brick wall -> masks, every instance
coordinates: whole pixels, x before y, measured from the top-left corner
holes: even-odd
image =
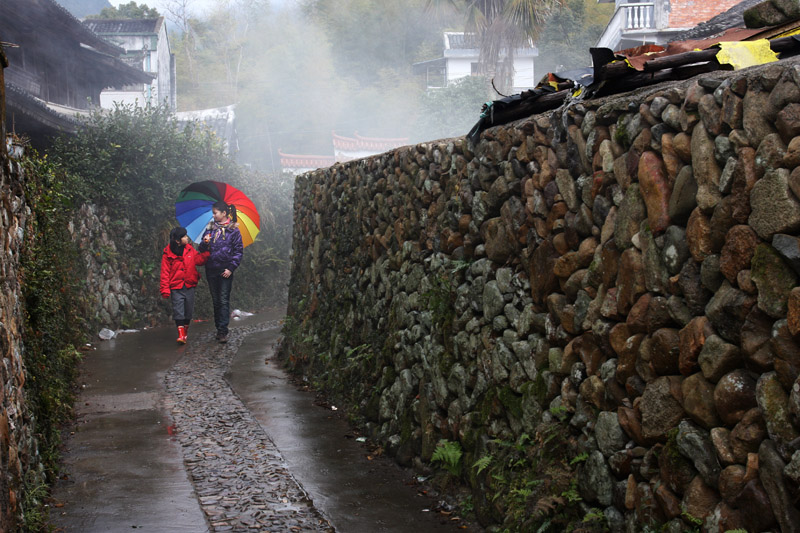
[[[669,28],[691,28],[698,24],[706,21],[740,3],[742,0],[670,0]]]

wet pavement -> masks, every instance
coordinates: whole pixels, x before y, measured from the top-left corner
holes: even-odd
[[[170,531],[200,532],[208,531],[205,518],[184,468],[180,449],[168,432],[171,420],[164,404],[163,376],[185,351],[168,344],[170,329],[129,334],[114,340],[96,343],[97,350],[86,354],[81,371],[82,392],[76,403],[76,422],[62,455],[61,478],[53,489],[55,507],[50,510],[51,522],[65,532],[107,532],[137,529],[162,532],[165,524],[170,524]]]
[[[255,531],[424,532],[481,530],[436,509],[438,500],[423,496],[412,475],[354,438],[354,432],[332,408],[315,405],[315,395],[292,385],[272,357],[280,329],[277,312],[236,321],[227,346],[213,342],[213,329],[206,324],[192,325],[188,346],[176,348],[172,327],[121,335],[113,340],[96,344],[98,349],[88,354],[82,366],[83,391],[76,405],[77,417],[72,434],[66,439],[61,478],[54,488],[51,521],[60,531],[73,532],[156,531]]]

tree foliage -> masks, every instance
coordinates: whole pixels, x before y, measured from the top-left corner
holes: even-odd
[[[532,36],[543,35],[540,46],[548,46],[536,61],[537,73],[553,69],[554,47],[560,46],[580,59],[590,45],[577,38],[591,30],[592,16],[584,7],[557,9],[558,0],[411,0],[402,3],[373,0],[298,0],[299,9],[269,7],[263,0],[217,0],[214,8],[201,18],[189,16],[187,8],[192,0],[169,0],[168,9],[183,32],[170,36],[178,61],[178,103],[181,109],[211,108],[237,103],[238,160],[275,173],[280,171],[278,150],[292,154],[332,155],[331,134],[408,138],[412,142],[465,134],[477,119],[481,104],[494,96],[481,86],[489,77],[502,89],[501,77],[512,83],[511,58],[503,65],[495,63],[483,78],[465,80],[443,90],[425,91],[424,82],[413,74],[413,63],[442,57],[442,32],[467,29],[484,32],[500,58],[502,48],[529,43]],[[542,21],[553,12],[553,28],[545,27]]]
[[[536,64],[536,70],[541,74],[591,66],[591,58],[589,49],[595,45],[613,11],[613,6],[595,6],[592,0],[566,0],[564,4],[553,11],[537,43],[539,54]]]
[[[480,59],[479,64],[480,72],[494,80],[495,85],[501,93],[506,93],[513,85],[513,74],[514,50],[523,47],[536,40],[553,8],[564,0],[429,0],[432,6],[447,1],[464,13],[467,30],[476,33],[480,42]]]
[[[481,105],[489,99],[488,80],[481,76],[470,76],[451,83],[445,88],[427,91],[422,98],[421,108],[416,129],[424,140],[465,135],[479,118]]]
[[[58,0],[58,3],[68,10],[71,14],[77,18],[87,17],[89,15],[100,13],[104,8],[111,7],[111,5],[108,0]]]
[[[118,105],[111,111],[93,113],[77,135],[57,138],[51,155],[59,165],[82,178],[82,183],[71,192],[78,202],[92,201],[108,207],[122,218],[152,222],[159,219],[182,188],[196,179],[211,179],[233,164],[224,157],[221,143],[196,123],[182,128],[166,107],[136,107],[129,105]]]
[[[272,18],[262,20],[247,46],[248,68],[242,73],[238,111],[238,127],[242,159],[273,172],[280,172],[280,164],[276,156],[279,149],[288,153],[323,154],[332,153],[331,136],[348,100],[348,94],[352,99],[355,87],[336,73],[326,35],[316,26],[306,24],[291,13],[281,13]]]
[[[441,54],[442,28],[453,19],[447,11],[435,17],[425,9],[425,0],[409,0],[405,2],[378,2],[374,0],[305,0],[302,5],[305,13],[311,21],[321,28],[329,40],[336,69],[345,76],[354,78],[363,85],[378,83],[381,72],[387,69],[408,74],[412,63],[425,59],[428,51],[435,47],[437,54]]]
[[[161,16],[157,9],[148,7],[145,3],[138,5],[134,0],[126,4],[121,4],[116,7],[106,7],[97,15],[90,15],[86,18],[95,19],[146,19],[157,18]]]
[[[178,99],[181,109],[197,109],[229,105],[238,102],[240,81],[243,72],[248,66],[255,68],[247,54],[251,33],[268,11],[266,0],[218,0],[204,18],[193,17],[187,12],[188,0],[182,0],[178,5],[168,4],[171,16],[176,20],[182,32],[170,35],[178,62]]]

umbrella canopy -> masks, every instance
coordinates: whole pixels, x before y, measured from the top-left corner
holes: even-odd
[[[244,247],[252,244],[260,230],[260,218],[254,204],[244,193],[232,186],[225,183],[212,180],[193,183],[181,191],[176,202],[176,217],[181,226],[185,227],[188,235],[195,243],[199,243],[207,224],[213,219],[212,208],[213,204],[219,201],[235,206],[237,213],[237,221],[242,237]]]

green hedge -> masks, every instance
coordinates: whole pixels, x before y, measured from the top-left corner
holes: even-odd
[[[206,180],[224,181],[240,189],[254,201],[262,218],[261,232],[255,243],[247,249],[234,286],[232,305],[247,310],[257,310],[284,302],[289,275],[288,261],[291,239],[291,219],[293,180],[254,172],[237,164],[225,154],[220,140],[198,122],[183,128],[164,107],[135,108],[131,106],[120,106],[111,111],[92,115],[78,135],[60,137],[51,151],[54,161],[64,169],[80,177],[80,182],[74,189],[72,197],[76,204],[86,202],[108,207],[113,220],[128,222],[111,228],[119,254],[131,265],[157,265],[147,271],[146,287],[152,288],[154,298],[158,297],[158,265],[171,228],[178,224],[174,215],[174,203],[180,191],[192,182]],[[196,315],[211,316],[210,299],[204,290],[199,290]],[[165,323],[170,318],[165,311]]]
[[[26,378],[23,388],[27,405],[33,418],[32,429],[37,440],[42,465],[29,464],[20,506],[26,531],[47,530],[41,478],[35,473],[42,467],[47,482],[52,483],[57,475],[61,426],[72,417],[73,393],[80,355],[77,348],[84,342],[85,301],[82,297],[81,282],[84,278],[76,249],[68,230],[73,208],[68,192],[75,186],[75,178],[62,172],[48,160],[33,153],[23,161],[26,201],[32,212],[26,230],[26,237],[21,254],[20,275],[25,314],[23,359],[26,371]]]

